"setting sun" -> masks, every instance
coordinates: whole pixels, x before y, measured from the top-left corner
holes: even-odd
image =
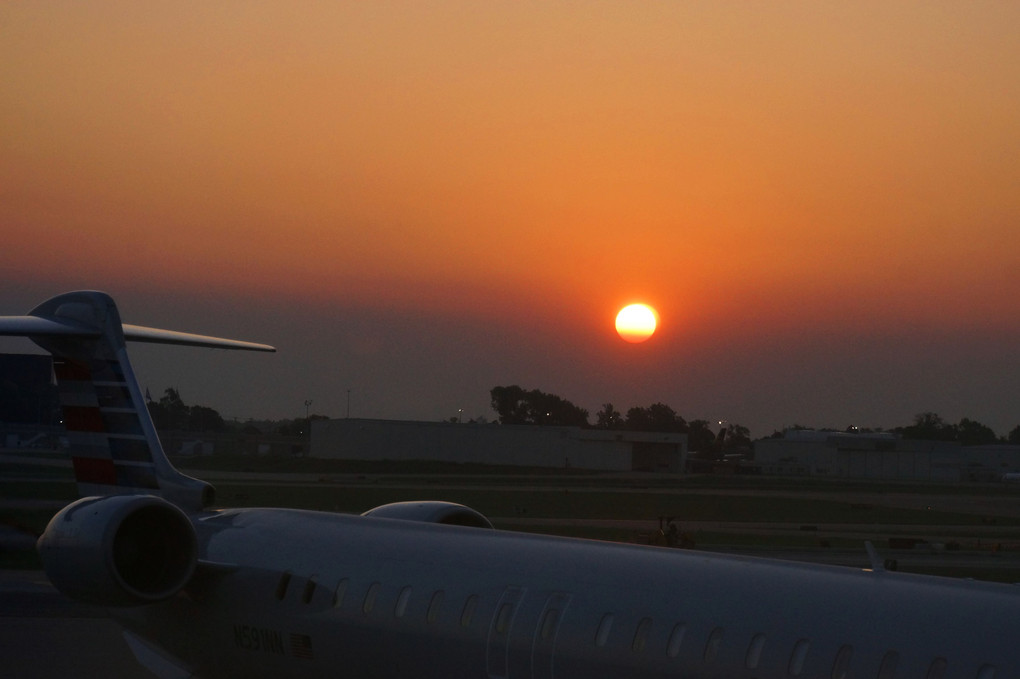
[[[632,304],[621,309],[616,318],[616,331],[626,342],[637,343],[647,340],[655,331],[657,324],[657,314],[652,307],[642,304]]]

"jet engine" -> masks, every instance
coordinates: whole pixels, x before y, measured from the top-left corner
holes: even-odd
[[[197,562],[197,548],[195,531],[187,515],[176,506],[158,497],[149,495],[116,495],[83,498],[67,506],[52,518],[37,545],[46,574],[55,587],[66,595],[83,601],[110,606],[124,606],[151,603],[171,597],[185,586],[194,572]]]
[[[484,515],[466,506],[454,503],[438,501],[408,501],[392,503],[380,506],[363,513],[362,516],[408,520],[442,524],[487,528],[493,528],[492,524]]]

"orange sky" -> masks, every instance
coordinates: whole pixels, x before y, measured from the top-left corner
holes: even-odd
[[[280,306],[310,303],[309,312],[354,307],[510,326],[598,359],[617,308],[638,298],[656,305],[664,321],[658,350],[708,361],[721,336],[775,341],[814,333],[889,337],[890,326],[1015,337],[1020,333],[1020,124],[1019,4],[1002,2],[856,3],[335,3],[215,3],[51,2],[10,4],[0,10],[0,212],[4,296],[19,314],[39,301],[10,294],[28,282],[53,294],[74,286],[200,298],[267,299]],[[608,397],[578,377],[562,381],[587,395],[561,394],[593,409]],[[633,397],[667,401],[678,392],[649,387]]]

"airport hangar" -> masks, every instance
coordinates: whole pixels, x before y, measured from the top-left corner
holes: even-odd
[[[787,430],[782,438],[761,439],[754,442],[754,465],[760,474],[779,476],[812,476],[857,479],[907,480],[943,482],[1000,481],[1004,474],[1020,472],[1020,446],[1000,444],[961,447],[960,442],[902,439],[891,433],[862,433],[814,430]]]
[[[677,473],[687,471],[687,434],[599,430],[574,427],[353,419],[313,420],[309,453],[312,457],[357,460],[424,460],[495,465]],[[907,440],[890,433],[852,433],[811,430],[787,430],[782,438],[758,439],[754,444],[754,459],[727,465],[717,471],[740,471],[776,476],[807,476],[858,479],[908,480],[941,482],[998,481],[1007,473],[1020,473],[1020,445],[961,446],[958,442]]]
[[[402,461],[421,460],[494,465],[585,469],[611,471],[641,471],[679,473],[685,469],[687,453],[687,435],[682,433],[613,431],[564,426],[509,425],[470,423],[406,421],[368,419],[312,420],[311,429],[310,456],[319,458]]]

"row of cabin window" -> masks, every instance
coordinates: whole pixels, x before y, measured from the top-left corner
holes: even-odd
[[[795,643],[787,665],[788,677],[800,677],[811,645],[808,639],[800,639]],[[831,679],[844,679],[848,676],[853,649],[851,645],[844,645],[839,648],[830,673]],[[745,668],[752,670],[757,669],[765,646],[766,636],[760,633],[752,637],[745,655]],[[710,663],[716,659],[722,644],[724,632],[723,627],[716,627],[709,634],[703,653],[703,662]],[[636,653],[644,652],[653,619],[645,617],[638,622],[631,644],[631,650]],[[890,650],[883,657],[878,670],[877,679],[895,679],[899,656],[898,651]],[[686,625],[678,622],[671,631],[665,651],[669,657],[677,657],[686,632]],[[613,613],[607,613],[603,617],[596,632],[594,642],[597,647],[604,647],[608,641],[614,618]],[[944,679],[948,663],[945,658],[934,658],[928,669],[924,679]],[[996,668],[985,664],[977,672],[976,679],[995,679]]]
[[[426,621],[431,624],[437,620],[445,595],[444,590],[436,590],[431,597],[426,613]],[[362,612],[367,614],[373,611],[381,583],[375,581],[369,585],[361,606]],[[462,627],[470,626],[478,600],[478,595],[468,595],[461,616],[460,623]],[[412,591],[410,586],[404,586],[399,593],[394,609],[394,616],[400,618],[404,616]],[[346,577],[338,582],[333,594],[332,603],[333,608],[338,609],[342,606],[349,582]],[[283,572],[276,588],[276,598],[282,601],[286,596],[292,576],[291,572]],[[306,582],[302,595],[302,602],[306,604],[310,603],[318,586],[315,576],[310,576]],[[497,631],[499,631],[499,620],[506,620],[510,611],[500,610],[501,615],[497,620]],[[503,608],[508,608],[509,604],[504,604]]]
[[[795,644],[788,663],[787,674],[791,677],[800,677],[810,646],[809,639],[800,639]],[[852,646],[844,645],[838,650],[830,675],[831,679],[847,679],[853,650]],[[752,637],[745,655],[745,667],[752,670],[757,669],[766,640],[765,635],[759,633]],[[722,643],[724,629],[716,626],[710,633],[703,654],[703,662],[708,663],[715,661]],[[639,620],[631,645],[632,652],[639,653],[644,651],[653,620],[647,617]],[[884,655],[879,667],[877,679],[895,679],[899,656],[898,652],[890,650]],[[673,626],[665,651],[669,657],[677,657],[686,632],[686,624],[680,623]],[[549,640],[557,626],[559,613],[557,608],[548,608],[540,625],[540,634],[543,640]],[[603,616],[595,635],[595,646],[602,647],[607,643],[615,617],[611,612]],[[426,613],[426,620],[430,625],[437,620],[445,595],[443,590],[436,590],[431,597]],[[506,601],[497,614],[495,628],[497,634],[505,634],[515,605]],[[472,620],[479,596],[472,594],[467,597],[460,619],[461,627],[468,627]],[[944,658],[935,658],[929,667],[924,679],[943,679],[948,665]],[[411,586],[405,586],[399,592],[393,615],[399,619],[404,616],[411,593]],[[369,586],[362,604],[362,611],[366,614],[372,612],[381,583],[373,582]],[[340,580],[334,591],[332,605],[340,609],[350,580],[345,578]],[[309,576],[303,591],[302,602],[311,603],[317,584],[314,576]],[[284,600],[291,578],[291,573],[284,572],[278,584],[276,593],[277,599]],[[995,679],[996,669],[986,664],[979,669],[975,679]]]
[[[494,628],[496,634],[503,635],[508,631],[515,604],[510,602],[504,602],[497,613]],[[445,595],[444,590],[436,590],[431,597],[426,613],[426,621],[430,624],[436,623]],[[550,638],[558,622],[559,609],[549,608],[544,615],[540,630],[541,637],[545,640]],[[469,627],[472,621],[479,597],[472,593],[466,599],[460,618],[461,627]],[[381,583],[375,581],[369,585],[362,603],[362,612],[368,614],[373,611]],[[410,585],[400,589],[394,609],[394,617],[400,618],[404,616],[412,591]],[[348,578],[343,578],[338,583],[334,591],[332,603],[333,608],[337,609],[342,606],[349,583]],[[312,601],[317,585],[316,576],[309,576],[302,594],[302,600],[306,605]],[[285,571],[277,584],[276,597],[280,600],[285,599],[291,578],[291,573]]]

